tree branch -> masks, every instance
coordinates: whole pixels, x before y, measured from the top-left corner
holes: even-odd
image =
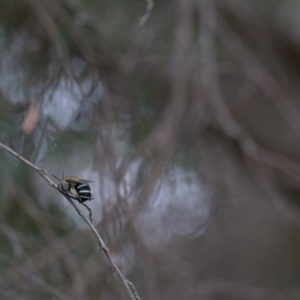
[[[1,143],[0,144],[0,149],[3,149],[11,154],[20,160],[33,169],[38,172],[40,176],[41,176],[47,181],[50,186],[56,188],[57,190],[57,186],[46,174],[48,173],[44,170],[39,168],[21,156],[10,148]]]
[[[124,285],[126,289],[128,294],[132,300],[140,300],[140,298],[135,287],[132,282],[126,279],[126,278],[112,260],[109,249],[106,246],[104,242],[99,234],[96,229],[87,217],[84,216],[84,215],[76,205],[72,198],[67,194],[60,192],[56,184],[46,175],[47,173],[46,171],[36,166],[8,147],[1,143],[0,144],[0,148],[8,152],[30,167],[38,173],[42,177],[47,181],[50,186],[56,189],[66,198],[76,211],[81,218],[85,221],[90,228],[94,234],[98,242],[99,247],[101,251],[103,250],[105,255],[112,267],[113,271],[117,272]]]

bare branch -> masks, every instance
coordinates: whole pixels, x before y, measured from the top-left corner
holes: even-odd
[[[86,222],[96,237],[97,241],[98,241],[99,249],[104,251],[105,255],[107,258],[113,269],[113,271],[117,272],[125,287],[129,295],[132,300],[140,300],[140,298],[135,287],[132,282],[126,279],[126,278],[120,270],[112,260],[109,249],[106,246],[104,242],[99,234],[96,229],[88,218],[84,216],[84,215],[79,209],[76,205],[71,197],[67,193],[62,193],[69,202],[73,207],[81,218]],[[46,175],[48,173],[44,170],[39,168],[8,147],[1,143],[0,144],[0,148],[8,152],[23,162],[34,170],[38,172],[48,183],[52,187],[58,189],[57,185]],[[89,208],[90,216],[91,219],[91,212]],[[86,205],[83,206],[87,207]]]
[[[136,300],[140,300],[140,299],[134,286],[131,282],[126,279],[126,278],[112,260],[109,249],[106,246],[104,242],[95,228],[92,224],[87,217],[85,217],[76,205],[72,198],[68,195],[64,194],[65,198],[67,199],[77,212],[79,216],[83,219],[84,219],[96,237],[98,242],[100,251],[102,251],[103,250],[108,260],[112,266],[113,267],[113,271],[116,271],[120,277],[123,282],[126,289],[131,298],[131,299]]]
[[[38,172],[38,174],[44,178],[48,183],[51,187],[53,187],[57,189],[57,185],[46,175],[47,173],[46,171],[40,168],[39,168],[21,156],[10,148],[1,143],[0,144],[0,149],[3,149],[11,154],[20,160],[33,169]]]

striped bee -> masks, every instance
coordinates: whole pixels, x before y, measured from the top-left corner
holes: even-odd
[[[68,194],[70,197],[82,203],[88,200],[90,200],[89,201],[93,199],[92,194],[93,193],[91,188],[88,183],[92,182],[93,181],[77,178],[79,177],[72,176],[68,176],[64,177],[60,180],[59,178],[54,175],[53,175],[55,178],[59,180],[58,187],[58,189],[60,192]]]

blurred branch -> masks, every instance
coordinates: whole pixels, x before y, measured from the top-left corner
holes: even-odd
[[[231,299],[256,300],[270,299],[277,300],[281,300],[286,299],[295,300],[296,298],[292,294],[288,292],[284,293],[279,292],[274,289],[265,289],[237,282],[226,280],[222,280],[216,279],[218,280],[205,280],[198,282],[199,294],[204,295],[209,295],[212,297],[215,295],[221,295],[227,297]]]
[[[273,104],[274,106],[297,135],[300,136],[299,128],[300,124],[300,113],[298,107],[292,101],[290,97],[282,86],[282,82],[272,74],[249,48],[245,44],[242,40],[227,23],[225,17],[222,21],[220,28],[221,36],[225,46],[240,63],[248,77],[254,82]],[[272,62],[277,64],[276,66],[279,70],[284,68],[281,66],[277,66],[279,64],[277,58],[273,56]],[[264,33],[264,39],[268,39],[267,33]]]
[[[76,205],[70,196],[66,194],[62,193],[69,202],[73,207],[81,218],[86,222],[96,237],[99,245],[100,250],[103,250],[107,258],[113,269],[113,271],[117,272],[123,283],[129,295],[132,300],[140,300],[140,298],[135,287],[133,283],[126,279],[120,270],[112,260],[109,249],[106,246],[104,242],[99,234],[96,229],[86,216],[85,217]],[[8,147],[1,143],[0,144],[0,148],[8,152],[17,158],[36,171],[47,181],[50,186],[58,190],[57,186],[46,174],[48,173],[44,170],[39,168]]]
[[[154,5],[154,4],[153,0],[143,0],[148,3],[147,4],[144,15],[141,18],[139,22],[139,26],[141,26],[145,25],[145,24],[151,15]]]
[[[215,47],[217,27],[217,22],[216,9],[213,2],[207,0],[199,3],[202,13],[201,36],[201,54],[203,67],[202,68],[202,83],[208,97],[207,104],[216,120],[225,134],[239,143],[241,149],[245,154],[253,159],[266,165],[277,169],[294,178],[299,185],[300,181],[300,166],[297,162],[278,152],[266,148],[258,144],[255,140],[235,118],[231,112],[221,93],[218,75],[218,67],[216,58]]]
[[[61,291],[46,282],[41,276],[37,276],[33,274],[33,273],[26,270],[27,271],[23,270],[22,276],[31,282],[34,282],[36,286],[39,286],[46,290],[58,299],[66,300],[70,300],[72,298],[70,298]],[[2,262],[8,263],[12,265],[13,264],[13,260],[6,256],[2,254],[1,253],[0,260]],[[15,298],[4,298],[7,299],[14,299],[18,297],[13,297]],[[0,294],[3,295],[1,290]]]

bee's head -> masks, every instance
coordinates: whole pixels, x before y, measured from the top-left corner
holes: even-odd
[[[68,192],[70,188],[70,184],[66,181],[65,180],[61,180],[58,186],[59,190],[64,192]]]
[[[58,178],[57,176],[52,174],[52,176],[58,180],[59,181],[58,186],[58,190],[62,192],[66,192],[68,191],[70,186],[68,182],[65,180],[64,179],[64,171],[62,174],[62,179]]]

